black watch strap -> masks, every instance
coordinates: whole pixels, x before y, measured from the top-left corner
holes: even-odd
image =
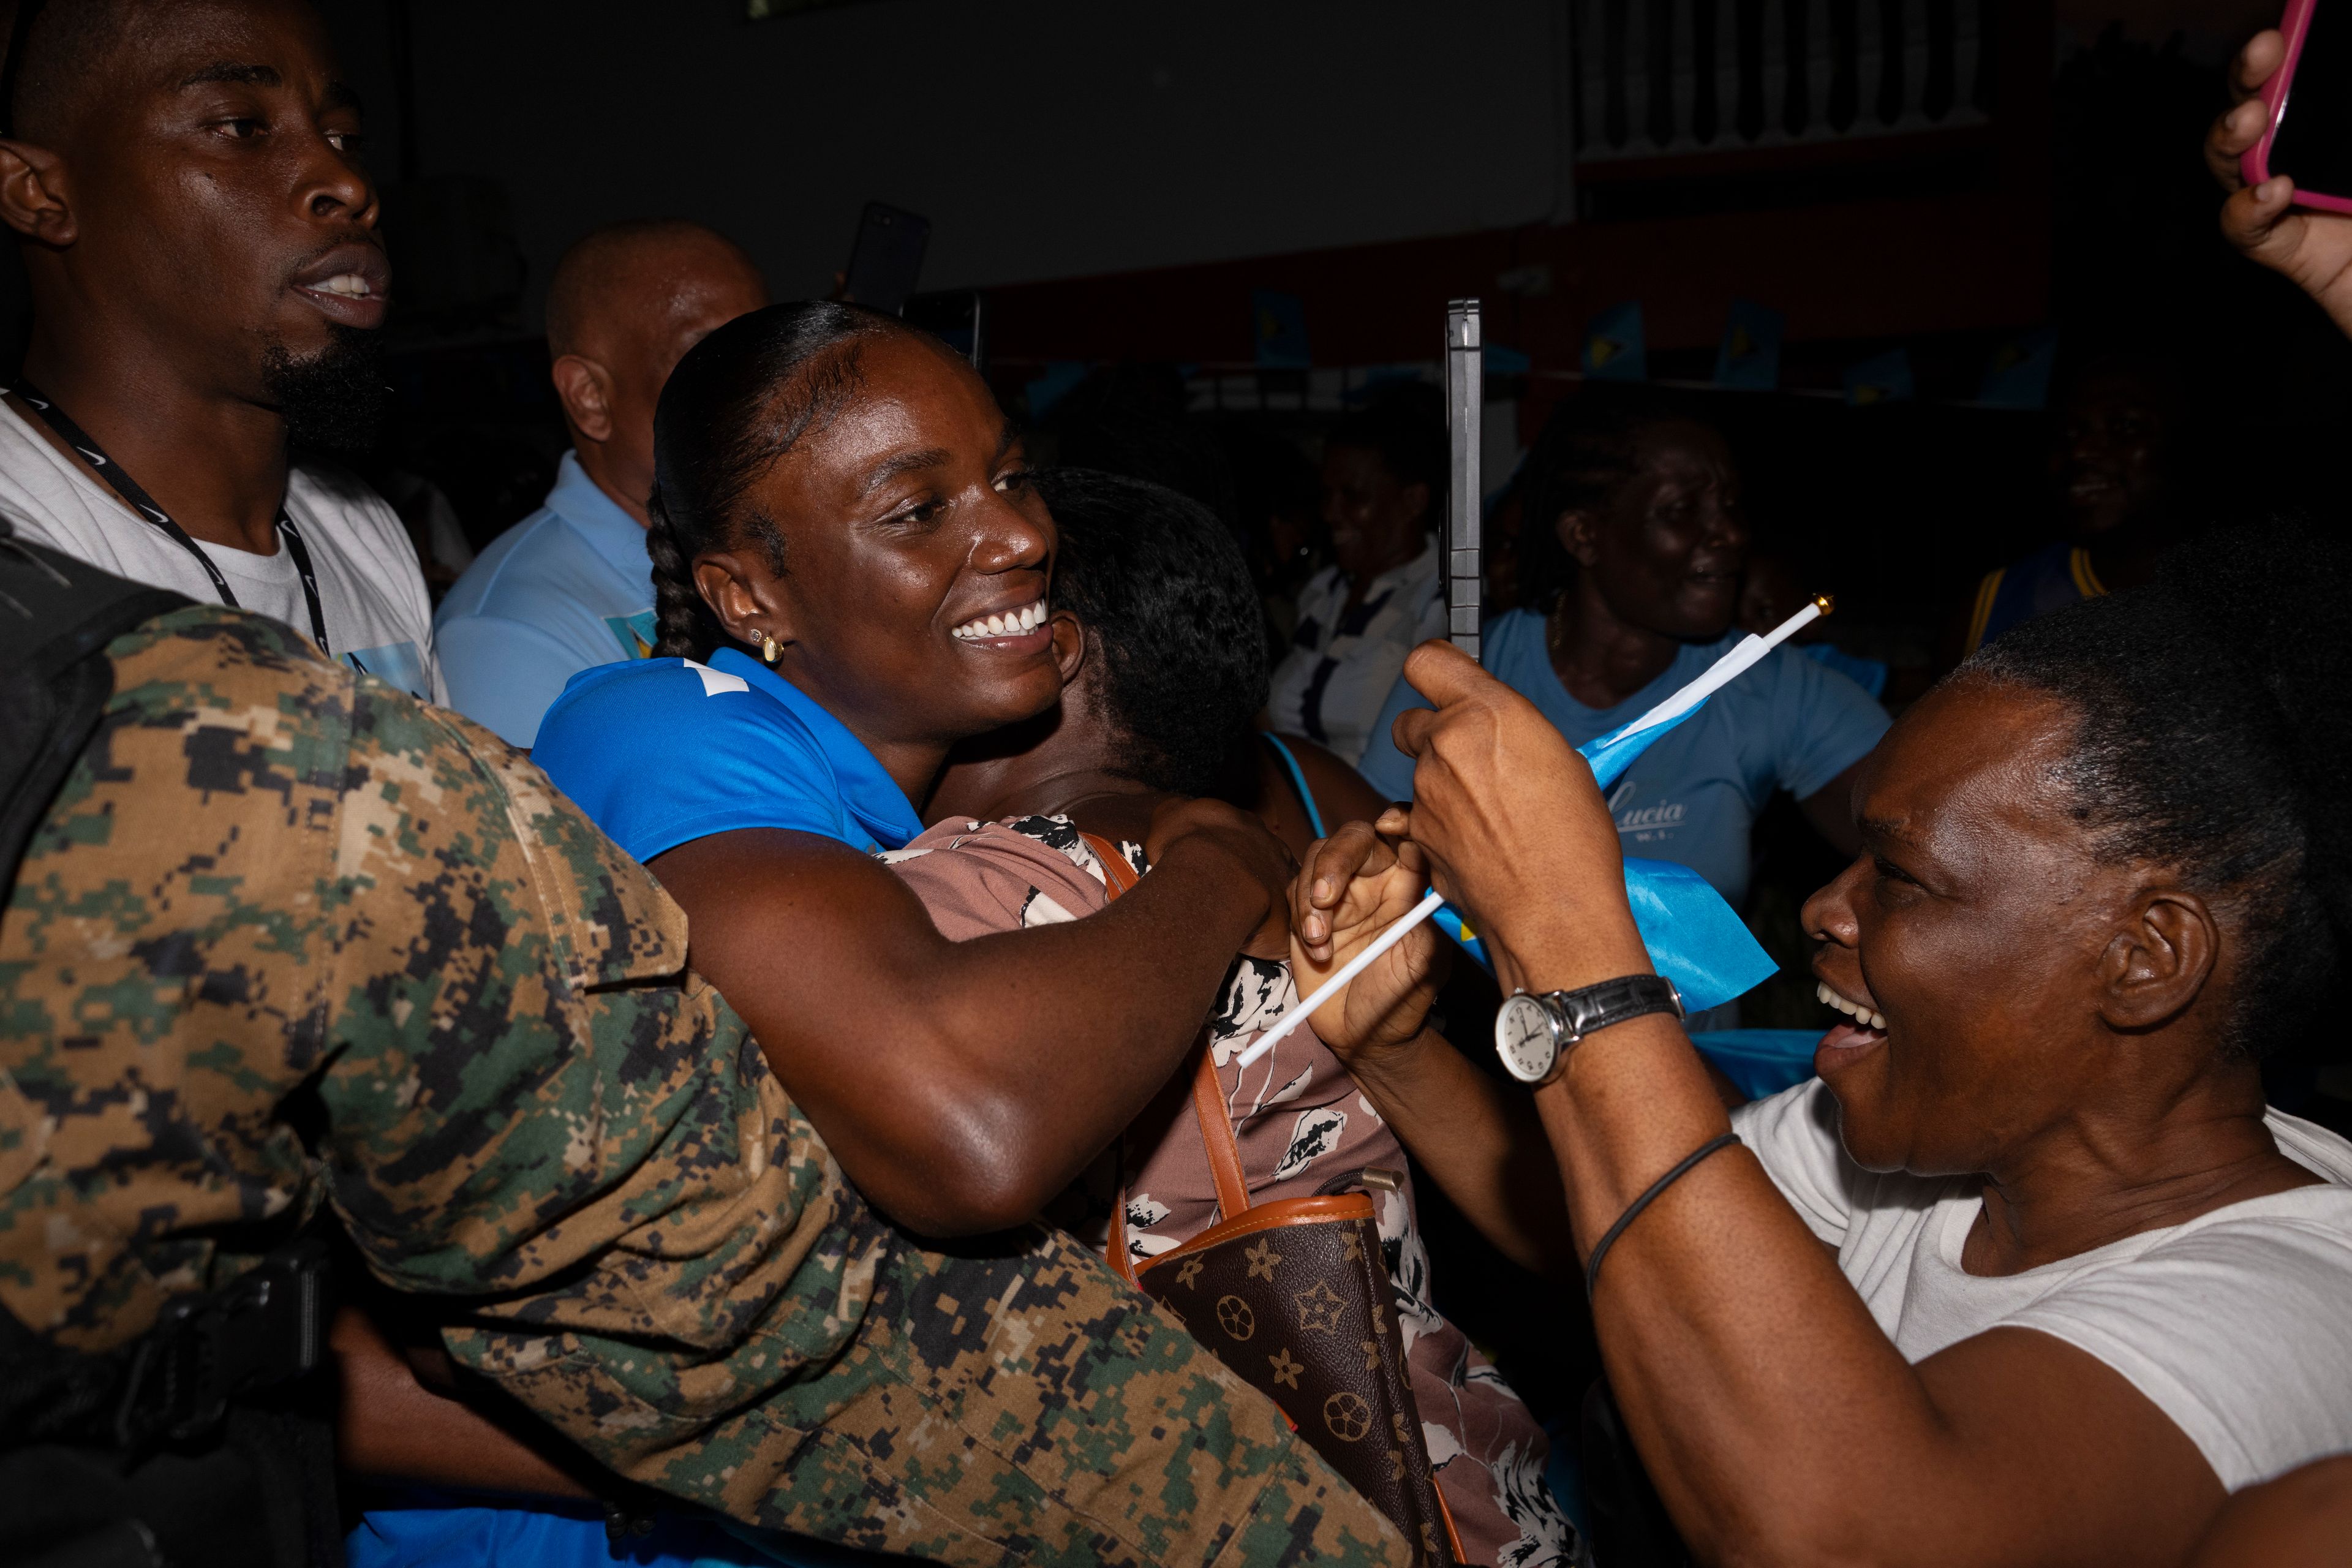
[[[1678,992],[1669,980],[1655,974],[1631,974],[1570,991],[1548,993],[1543,997],[1563,1026],[1563,1043],[1570,1044],[1604,1028],[1651,1014],[1670,1013],[1679,1020],[1685,1016]]]

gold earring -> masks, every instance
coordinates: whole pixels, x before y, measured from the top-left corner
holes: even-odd
[[[780,649],[778,642],[771,633],[762,636],[761,646],[762,658],[767,664],[773,665],[777,660]]]

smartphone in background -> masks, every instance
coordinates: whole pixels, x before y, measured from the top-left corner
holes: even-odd
[[[926,293],[911,296],[901,314],[906,321],[937,336],[968,359],[976,370],[985,371],[985,305],[983,294],[974,289]]]
[[[2271,127],[2242,160],[2242,174],[2253,184],[2281,174],[2294,181],[2296,205],[2352,214],[2352,0],[2290,0],[2280,25],[2285,46],[2284,59],[2260,94],[2271,110]]]
[[[844,297],[852,302],[891,314],[899,314],[916,289],[931,226],[926,217],[878,202],[869,202],[865,207],[845,278]]]

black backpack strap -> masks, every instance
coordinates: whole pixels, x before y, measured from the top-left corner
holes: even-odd
[[[112,1568],[201,1562],[225,1568],[341,1568],[327,1380],[306,1376],[322,1365],[330,1309],[328,1253],[316,1238],[281,1247],[224,1289],[173,1299],[151,1331],[109,1353],[90,1354],[58,1346],[0,1307],[0,1562]],[[0,515],[0,915],[27,843],[97,729],[115,684],[106,646],[148,621],[193,603],[184,595],[135,584],[19,538]]]
[[[0,516],[0,887],[11,886],[26,842],[95,728],[113,689],[112,666],[100,655],[109,642],[149,620],[194,602],[183,595],[131,582],[17,537],[5,516]]]

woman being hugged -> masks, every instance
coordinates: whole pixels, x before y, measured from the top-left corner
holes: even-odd
[[[1147,870],[1137,838],[1170,800],[1207,793],[1233,776],[1254,777],[1263,746],[1253,724],[1267,689],[1257,602],[1245,563],[1228,530],[1204,507],[1154,483],[1065,468],[1041,479],[1061,535],[1053,596],[1055,627],[1067,673],[1059,710],[961,750],[932,797],[933,827],[889,858],[949,936],[965,938],[1091,915],[1111,902],[1111,889]],[[1333,1053],[1369,1034],[1410,1036],[1423,1026],[1441,955],[1424,932],[1249,1067],[1240,1058],[1299,1002],[1290,964],[1246,954],[1236,960],[1196,1061],[1047,1212],[1089,1245],[1123,1249],[1131,1268],[1148,1266],[1225,1219],[1209,1147],[1229,1134],[1251,1205],[1361,1190],[1373,1201],[1406,1370],[1435,1483],[1468,1563],[1549,1568],[1574,1560],[1574,1535],[1544,1481],[1549,1440],[1527,1407],[1463,1332],[1438,1311],[1405,1152]],[[1195,1098],[1201,1072],[1214,1081],[1209,1100]]]
[[[2159,582],[2036,618],[1975,657],[1907,712],[1866,762],[1853,795],[1862,854],[1806,907],[1824,1001],[1846,1017],[1818,1047],[1819,1080],[1726,1116],[1672,1014],[1630,1016],[1562,1045],[1536,1000],[1650,973],[1622,891],[1617,835],[1591,780],[1538,712],[1446,648],[1420,649],[1408,673],[1439,705],[1398,726],[1418,765],[1409,830],[1481,924],[1520,1019],[1504,1044],[1532,1099],[1488,1092],[1441,1046],[1352,1064],[1415,1153],[1549,1141],[1565,1178],[1566,1226],[1538,1236],[1521,1192],[1493,1180],[1464,1206],[1526,1250],[1572,1244],[1584,1258],[1609,1381],[1667,1508],[1704,1560],[1896,1564],[2180,1563],[2231,1493],[2352,1445],[2352,1142],[2263,1105],[2259,1058],[2334,1026],[2352,927],[2352,668],[2341,633],[2352,572],[2342,546],[2302,529],[2219,537],[2169,562]],[[1320,853],[1307,884],[1324,900],[1370,836],[1354,829]]]

